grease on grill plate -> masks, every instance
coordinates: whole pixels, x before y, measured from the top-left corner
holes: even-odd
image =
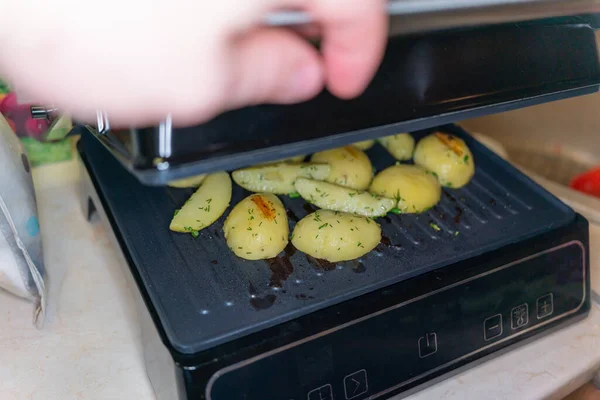
[[[266,309],[270,307],[274,304],[276,300],[276,296],[273,294],[269,294],[259,297],[256,289],[250,281],[249,285],[250,303],[252,307],[258,310]]]

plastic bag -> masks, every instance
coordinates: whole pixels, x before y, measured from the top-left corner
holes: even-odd
[[[34,323],[40,328],[43,324],[45,315],[46,289],[44,280],[45,274],[43,261],[42,242],[37,215],[37,209],[29,161],[18,139],[4,117],[0,113],[0,287],[18,296],[31,300],[35,303]]]

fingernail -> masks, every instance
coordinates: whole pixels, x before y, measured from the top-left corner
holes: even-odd
[[[290,86],[288,94],[290,102],[293,102],[307,100],[319,93],[323,86],[323,72],[320,64],[313,62],[300,64],[293,75],[290,82]]]

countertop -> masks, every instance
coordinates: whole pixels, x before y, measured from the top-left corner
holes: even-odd
[[[46,324],[42,331],[32,325],[33,305],[0,291],[0,399],[7,400],[129,399],[154,400],[153,391],[145,374],[134,302],[107,235],[99,223],[89,223],[81,213],[77,193],[78,170],[74,161],[34,169],[46,263],[49,274],[49,300]],[[410,397],[414,400],[429,399],[559,399],[589,380],[600,367],[600,309],[595,305],[587,319],[433,386]],[[600,243],[600,229],[593,227],[593,243]],[[592,268],[600,268],[600,261],[592,252]],[[596,279],[593,287],[600,288]]]

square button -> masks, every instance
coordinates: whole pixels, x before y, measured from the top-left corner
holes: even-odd
[[[308,400],[333,400],[333,395],[332,388],[330,384],[327,384],[311,391],[308,394]]]
[[[511,311],[511,328],[514,330],[518,329],[527,325],[529,321],[528,320],[528,305],[529,304],[525,303],[515,307]]]
[[[367,392],[368,388],[367,375],[366,370],[363,369],[349,375],[344,378],[344,384],[345,396],[347,400],[353,399]]]
[[[419,357],[424,358],[433,354],[437,353],[437,337],[436,333],[428,333],[423,336],[419,338],[418,343]]]
[[[537,319],[541,319],[552,315],[553,311],[553,293],[549,293],[537,299],[536,303],[537,311]]]
[[[502,314],[498,314],[487,318],[484,322],[484,341],[488,341],[498,337],[502,335],[503,331],[502,320]]]

